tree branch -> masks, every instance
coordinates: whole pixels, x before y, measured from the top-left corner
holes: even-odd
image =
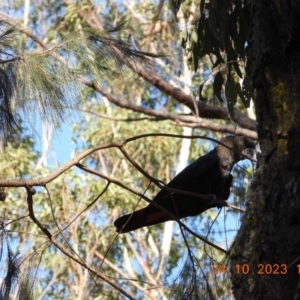
[[[190,108],[192,112],[196,113],[197,117],[192,121],[191,119],[188,123],[192,122],[196,124],[188,127],[194,127],[205,128],[217,131],[234,133],[246,136],[253,139],[257,139],[255,121],[251,119],[246,115],[235,110],[233,121],[237,123],[241,128],[237,128],[233,125],[216,125],[212,122],[208,121],[204,124],[200,118],[231,120],[226,109],[225,108],[215,107],[197,101],[192,97],[186,94],[180,89],[175,87],[160,77],[156,73],[145,71],[127,58],[115,47],[111,45],[114,50],[115,55],[134,72],[140,76],[161,91],[172,97],[182,104]],[[85,18],[88,24],[93,28],[99,30],[103,30],[100,20],[95,22],[96,15],[91,20],[91,15],[87,14],[79,9],[78,14],[81,18]],[[47,50],[47,45],[40,39],[35,36],[30,30],[23,28],[17,28],[22,32],[32,39],[45,50]],[[0,13],[0,18],[5,22],[11,26],[15,26],[17,24],[17,20],[1,12]],[[96,84],[90,84],[84,79],[81,81],[83,82],[91,87],[96,88]],[[138,108],[133,105],[125,107],[133,110],[138,111]],[[116,101],[114,103],[124,108],[124,103]],[[97,91],[104,95],[109,93],[100,90],[97,86]],[[176,120],[174,117],[179,115],[169,116],[168,119]],[[57,56],[51,52],[50,55],[51,55],[60,60]],[[178,120],[185,123],[185,120],[181,119]],[[149,110],[148,115],[153,115]],[[69,1],[65,1],[68,6]],[[112,97],[109,101],[113,102]],[[245,131],[246,128],[249,131]]]
[[[155,73],[146,71],[141,68],[135,64],[129,59],[124,56],[119,49],[114,47],[114,54],[116,54],[120,60],[137,74],[159,90],[174,98],[175,100],[191,109],[191,111],[203,118],[209,118],[229,120],[231,121],[230,117],[227,111],[227,109],[218,107],[213,107],[197,101],[192,97],[186,94],[180,89],[175,87],[160,77]],[[246,115],[236,110],[234,112],[234,117],[233,121],[237,123],[240,127],[248,129],[256,132],[256,126],[255,121],[251,119]],[[99,19],[98,15],[93,14],[91,15],[82,10],[77,11],[79,17],[85,20],[90,27],[100,31],[103,30],[101,23]],[[72,1],[65,0],[66,5],[70,5]],[[99,22],[95,22],[95,18],[97,18]]]
[[[202,128],[209,129],[213,131],[229,133],[240,135],[256,140],[257,139],[257,135],[256,131],[242,128],[238,128],[233,125],[225,125],[203,119],[203,118],[191,115],[186,115],[170,113],[165,111],[152,109],[141,106],[118,99],[109,93],[98,84],[97,83],[88,81],[84,79],[80,79],[84,84],[92,88],[100,93],[108,99],[112,103],[122,108],[124,108],[158,118],[162,119],[166,119],[173,120],[179,125],[184,126],[195,128]]]
[[[137,279],[127,278],[125,273],[124,273],[114,264],[101,254],[100,252],[96,251],[95,254],[99,259],[103,260],[105,264],[109,266],[112,270],[124,278],[119,278],[120,280],[124,280],[128,281],[143,293],[150,298],[154,300],[153,295],[152,295],[148,292],[146,288],[142,287],[139,283],[140,281]],[[152,286],[152,284],[148,283],[146,284],[148,284]],[[143,282],[144,284],[144,281]]]
[[[55,179],[75,165],[77,164],[84,158],[98,150],[110,148],[118,148],[128,158],[132,161],[130,157],[127,153],[123,147],[127,143],[139,139],[147,137],[163,136],[168,137],[174,138],[178,138],[197,139],[197,138],[209,140],[220,144],[230,149],[228,146],[221,143],[217,140],[206,136],[189,136],[172,134],[160,133],[150,133],[136,136],[126,139],[122,142],[117,142],[101,145],[95,146],[83,152],[76,157],[67,162],[54,172],[43,178],[24,180],[8,179],[4,179],[0,180],[0,187],[15,187],[38,186],[44,186]],[[142,168],[137,165],[140,172],[145,176],[154,182],[158,181],[145,172]],[[178,190],[169,188],[164,186],[160,184],[156,184],[162,189],[165,189],[169,191],[178,192],[183,192]],[[246,158],[250,160],[255,162],[256,161],[247,156],[243,155]],[[191,194],[195,193],[184,192]]]
[[[27,200],[29,215],[32,220],[44,233],[48,238],[50,242],[54,245],[63,253],[74,261],[76,262],[107,283],[113,287],[129,299],[134,300],[135,300],[135,298],[129,294],[123,289],[115,284],[116,283],[112,281],[103,274],[99,273],[98,271],[94,270],[88,266],[85,262],[79,259],[70,253],[65,250],[56,240],[52,235],[48,229],[36,218],[34,213],[33,206],[33,197],[32,197],[35,193],[34,189],[28,186],[26,186],[27,194]]]
[[[119,181],[101,173],[101,172],[90,169],[80,164],[76,165],[81,169],[85,171],[98,176],[127,190],[143,199],[150,204],[154,206],[158,209],[164,212],[180,225],[182,227],[190,233],[199,239],[220,251],[226,254],[228,254],[228,252],[220,247],[216,245],[211,242],[193,231],[178,219],[178,218],[163,207],[142,194],[137,192],[123,184],[123,183]],[[169,191],[173,191],[181,193],[190,195],[191,194],[196,197],[198,197],[204,200],[204,201],[207,200],[212,201],[211,197],[205,196],[207,195],[202,195],[185,191],[178,190],[163,186],[159,183],[160,182],[152,177],[151,177],[153,182],[157,185],[158,185],[163,189],[165,189]]]

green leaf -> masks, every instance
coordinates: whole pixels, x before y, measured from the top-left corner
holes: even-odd
[[[204,49],[200,49],[198,53],[198,57],[199,59],[203,57],[203,56],[207,54],[205,50]]]
[[[212,42],[214,39],[209,28],[209,23],[207,20],[205,23],[205,43],[206,47],[205,49],[207,53],[211,53],[212,51]]]
[[[176,22],[177,20],[178,22],[177,17],[176,15],[181,5],[185,0],[169,0],[169,6],[174,15],[174,16],[176,20]]]
[[[198,35],[196,31],[194,30],[193,29],[191,37],[192,41],[196,44],[198,41]]]
[[[202,101],[207,101],[207,98],[205,98],[202,96],[202,92],[204,85],[204,83],[200,85],[199,88],[199,99]]]
[[[218,23],[217,19],[218,17],[214,9],[211,9],[209,15],[209,26],[211,33],[215,39],[221,41],[219,29],[218,31]]]
[[[218,57],[214,64],[213,63],[213,68],[215,68],[221,64],[224,63],[224,59],[222,57]]]
[[[194,72],[197,72],[198,68],[198,63],[199,59],[198,54],[198,50],[195,46],[195,44],[192,50],[192,56],[193,60]]]
[[[243,78],[242,74],[239,68],[239,66],[237,60],[237,56],[236,52],[232,47],[230,42],[226,42],[228,43],[225,43],[225,48],[227,53],[228,61],[229,62],[232,64],[236,72],[240,78]]]
[[[239,65],[237,61],[233,62],[233,65],[236,72],[241,79],[243,78],[243,76],[240,70]]]
[[[249,100],[245,95],[245,94],[241,87],[239,83],[236,83],[236,86],[237,92],[241,100],[246,108],[248,108],[249,107],[251,98]]]
[[[205,0],[201,0],[200,5],[200,13],[203,14],[205,2]]]
[[[224,9],[221,9],[218,14],[219,25],[220,31],[220,38],[223,43],[225,43],[225,41],[229,39],[229,26],[227,17],[225,12]]]
[[[202,16],[199,21],[198,24],[197,31],[198,29],[198,36],[203,49],[207,50],[206,49],[205,34],[205,25],[206,21],[204,16]]]
[[[224,50],[224,48],[223,43],[222,43],[214,38],[212,36],[211,45],[212,43],[211,48],[211,54],[212,52],[215,56],[216,54],[217,59],[221,60],[222,58],[221,52],[225,51]]]
[[[251,58],[247,58],[245,67],[246,75],[247,76],[249,76],[250,77],[252,73],[252,62]]]
[[[215,77],[215,79],[213,85],[214,95],[219,99],[220,103],[223,103],[223,100],[221,96],[221,90],[223,83],[223,77],[221,73],[222,72],[218,72]]]
[[[225,85],[225,94],[227,102],[227,106],[229,114],[232,118],[234,115],[234,106],[236,102],[237,98],[237,91],[236,87],[235,82],[231,80],[227,80],[226,84]]]
[[[250,105],[250,102],[253,97],[253,92],[252,85],[250,77],[246,76],[243,81],[242,86],[242,92],[244,97],[244,101],[243,102],[246,108],[247,106],[247,109]]]
[[[188,34],[186,30],[182,30],[181,37],[182,38],[181,43],[181,47],[185,49],[186,47],[188,36]]]
[[[182,39],[187,39],[188,35],[187,30],[183,29],[185,30],[182,30],[181,35]]]
[[[244,58],[244,44],[241,43],[239,36],[238,30],[239,30],[238,26],[239,26],[238,22],[230,18],[229,21],[229,28],[231,40],[232,40],[234,44],[234,48],[237,54],[237,57],[242,58]]]

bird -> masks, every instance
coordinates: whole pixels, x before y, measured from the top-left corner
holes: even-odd
[[[244,155],[252,156],[255,151],[255,143],[250,139],[240,136],[226,136],[221,139],[219,144],[211,151],[205,155],[200,157],[175,176],[166,186],[166,187],[178,190],[204,195],[204,197],[184,194],[179,192],[170,191],[163,189],[159,191],[153,200],[179,219],[198,215],[211,208],[216,207],[220,208],[227,205],[226,201],[229,197],[233,178],[231,171],[235,163],[246,158]],[[114,225],[118,233],[126,233],[140,228],[154,225],[169,221],[174,219],[165,212],[156,207],[150,203],[149,205],[132,213],[124,215],[115,220]],[[211,201],[207,201],[207,197],[211,197]]]

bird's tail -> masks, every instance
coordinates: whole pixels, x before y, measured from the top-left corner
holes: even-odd
[[[116,228],[116,231],[120,233],[124,233],[132,231],[143,227],[161,223],[171,220],[171,219],[165,212],[161,211],[157,211],[149,212],[144,208],[139,210],[138,210],[133,213],[122,216],[115,221],[114,224]]]

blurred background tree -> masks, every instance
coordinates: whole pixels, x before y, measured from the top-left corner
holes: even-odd
[[[226,66],[216,73],[212,58],[206,55],[196,62],[191,50],[197,38],[193,32],[200,3],[188,0],[177,14],[177,21],[167,5],[151,1],[51,1],[3,1],[0,15],[2,30],[1,66],[3,74],[1,85],[6,87],[6,94],[2,94],[2,105],[5,109],[1,122],[10,125],[2,128],[3,151],[0,164],[1,179],[35,179],[43,177],[60,168],[60,151],[55,153],[56,159],[50,161],[51,141],[56,133],[73,142],[72,158],[97,145],[108,145],[91,153],[80,162],[85,165],[152,199],[159,189],[133,167],[120,151],[111,144],[136,136],[155,132],[160,135],[139,138],[127,143],[124,148],[143,170],[155,178],[167,182],[189,163],[212,149],[216,145],[203,139],[189,139],[169,137],[165,134],[192,136],[200,135],[218,139],[225,134],[235,133],[256,139],[256,135],[252,111],[246,108],[243,97],[237,99],[235,106],[238,110],[231,119],[227,113],[226,100],[225,89],[214,78],[218,72],[226,79]],[[33,197],[36,217],[55,237],[62,249],[53,244],[28,216],[26,189],[20,187],[6,188],[7,196],[0,209],[2,232],[13,253],[20,252],[23,260],[17,259],[17,265],[32,258],[30,275],[36,278],[34,299],[168,299],[182,299],[184,294],[189,299],[228,299],[231,293],[229,279],[221,272],[213,272],[217,264],[224,264],[225,255],[187,232],[183,236],[177,224],[172,222],[139,230],[131,234],[118,236],[112,224],[117,217],[145,204],[138,196],[116,184],[74,167],[47,184],[47,191],[41,186]],[[221,211],[220,216],[215,208],[199,216],[186,220],[186,224],[197,233],[227,250],[239,225],[240,213],[231,210]],[[243,207],[245,203],[245,191],[252,175],[250,164],[234,169],[235,181],[231,201]],[[65,121],[72,129],[72,137],[58,131]],[[38,133],[37,124],[42,124],[42,137]],[[112,29],[125,22],[120,30]],[[241,64],[241,72],[245,75],[245,66]],[[38,151],[41,142],[44,146],[42,151]]]

